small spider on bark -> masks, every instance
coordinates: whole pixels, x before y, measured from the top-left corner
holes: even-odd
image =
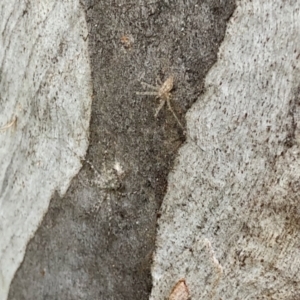
[[[147,87],[152,90],[151,91],[141,92],[136,92],[137,95],[151,95],[156,96],[156,99],[160,99],[160,103],[155,113],[155,118],[156,116],[157,118],[158,114],[165,104],[166,102],[169,109],[172,113],[180,127],[183,129],[183,126],[171,106],[170,100],[171,96],[171,92],[174,86],[174,76],[169,76],[166,81],[159,86],[154,86],[144,82],[140,83],[144,86]]]

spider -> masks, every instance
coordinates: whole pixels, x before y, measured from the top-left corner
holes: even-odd
[[[174,111],[170,104],[171,92],[173,88],[174,84],[174,76],[169,76],[166,81],[159,86],[155,86],[142,82],[142,85],[151,89],[151,91],[141,92],[136,92],[137,95],[151,95],[156,96],[156,99],[160,99],[160,103],[155,113],[156,118],[166,102],[169,109],[172,113],[174,117],[182,129],[184,128]]]

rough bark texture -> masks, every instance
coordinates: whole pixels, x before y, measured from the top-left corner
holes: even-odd
[[[155,243],[156,221],[167,185],[167,176],[179,147],[186,136],[166,106],[155,119],[154,114],[158,104],[154,97],[136,95],[136,91],[143,92],[142,81],[155,85],[157,78],[164,80],[172,74],[176,77],[171,105],[181,121],[185,123],[185,112],[200,95],[206,73],[216,60],[218,48],[224,36],[227,21],[234,9],[234,1],[165,1],[87,1],[86,5],[94,89],[94,99],[92,111],[90,146],[83,168],[63,199],[57,196],[52,199],[49,210],[38,231],[28,246],[24,261],[11,286],[9,299],[148,299],[152,288],[150,266]]]
[[[82,169],[74,180],[65,196],[54,195],[44,220],[28,246],[24,260],[11,285],[9,299],[149,299],[167,299],[174,286],[181,282],[193,299],[299,299],[299,248],[300,116],[300,1],[239,1],[233,16],[234,3],[226,1],[135,1],[85,1],[94,92],[92,112],[90,147]],[[3,127],[17,116],[18,124],[1,131],[1,246],[0,250],[1,294],[5,296],[13,273],[20,262],[26,242],[47,208],[49,198],[54,189],[63,192],[80,163],[79,158],[85,150],[88,106],[82,115],[75,115],[89,104],[89,76],[86,61],[76,65],[86,46],[85,24],[80,6],[47,0],[43,7],[34,1],[18,6],[9,0],[0,6],[1,24],[1,103],[4,113],[0,120]],[[159,103],[153,97],[136,95],[136,91],[142,92],[141,80],[155,85],[157,78],[164,80],[172,74],[176,77],[171,103],[181,122],[185,123],[184,113],[197,100],[187,115],[186,134],[178,125],[171,112],[164,107],[156,120],[153,115]],[[62,96],[59,105],[45,88],[54,86],[53,77]],[[167,183],[167,175],[173,166],[173,160],[186,135],[187,139]],[[159,224],[151,281],[150,268],[155,241],[157,216]],[[39,166],[41,159],[43,172],[33,172],[23,166]],[[65,77],[76,78],[79,73],[82,81],[64,81]],[[75,150],[74,141],[83,141],[80,150]],[[227,20],[231,16],[230,23],[221,47]],[[40,69],[30,71],[33,61]],[[39,47],[45,47],[47,55],[43,54]],[[14,62],[16,56],[20,58],[17,66]],[[59,170],[60,177],[50,169]],[[167,194],[160,209],[166,189]],[[55,17],[62,19],[60,24]]]
[[[1,0],[0,7],[0,174],[0,299],[6,299],[11,281],[24,256],[27,243],[36,230],[48,208],[49,202],[55,190],[62,194],[66,192],[71,180],[81,167],[80,158],[85,155],[88,144],[88,130],[90,118],[92,90],[87,42],[87,27],[82,7],[75,3],[60,1],[23,1]]]
[[[300,65],[300,1],[240,1],[228,27],[224,41],[220,49],[218,61],[206,77],[204,94],[191,109],[187,116],[188,135],[186,144],[180,151],[179,161],[169,179],[168,192],[163,202],[157,240],[157,246],[152,273],[154,285],[150,299],[165,299],[178,279],[184,278],[193,299],[299,299],[300,269],[300,221],[299,217],[300,185]]]

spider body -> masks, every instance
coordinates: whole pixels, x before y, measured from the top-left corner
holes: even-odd
[[[175,77],[171,76],[158,88],[158,93],[157,98],[163,99],[164,97],[166,100],[170,98],[171,94],[170,93],[173,88],[174,82],[174,78]]]
[[[156,118],[166,102],[169,109],[172,113],[181,128],[183,128],[183,126],[172,108],[170,103],[171,93],[172,90],[174,85],[174,78],[173,76],[169,76],[166,81],[161,84],[161,86],[155,86],[145,83],[141,83],[146,87],[147,87],[152,90],[151,91],[143,92],[138,92],[135,94],[142,95],[151,95],[156,96],[156,99],[160,99],[160,103],[155,113]]]

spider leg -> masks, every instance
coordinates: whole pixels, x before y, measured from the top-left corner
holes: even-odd
[[[144,82],[141,82],[142,85],[151,89],[157,90],[160,88],[158,87]]]
[[[156,110],[155,115],[153,116],[157,117],[158,115],[158,114],[165,104],[166,101],[162,99],[157,109]]]
[[[172,108],[170,103],[170,99],[168,97],[167,102],[167,104],[169,109],[172,113],[178,123],[182,129],[184,128],[177,116]]]
[[[164,83],[162,81],[158,76],[156,79],[156,84],[157,82],[158,86],[160,86]]]

